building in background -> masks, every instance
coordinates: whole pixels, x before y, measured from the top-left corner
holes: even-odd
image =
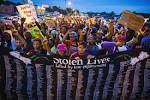
[[[16,5],[16,4],[12,2],[8,1],[6,1],[0,4],[0,17],[5,16],[9,16],[16,15],[16,7],[15,9]],[[3,0],[3,1],[4,1],[5,0]]]

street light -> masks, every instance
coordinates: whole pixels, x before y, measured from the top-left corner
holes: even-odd
[[[72,4],[71,0],[70,2],[69,0],[67,4],[68,6],[69,8]]]

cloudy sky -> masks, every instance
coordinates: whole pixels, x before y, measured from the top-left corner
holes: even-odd
[[[139,12],[150,13],[150,0],[71,0],[71,7],[77,9],[81,11],[87,12],[88,11],[98,12],[102,12],[104,11],[109,12],[113,11],[117,13],[119,13],[123,11],[124,10],[129,10]],[[56,6],[65,7],[65,0],[32,0],[34,4],[39,5],[39,6],[43,4],[56,5]],[[9,1],[17,2],[21,2],[24,0],[11,0]]]

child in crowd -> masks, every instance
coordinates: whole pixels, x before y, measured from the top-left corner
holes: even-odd
[[[88,55],[87,54],[86,49],[86,45],[84,44],[79,44],[77,50],[77,52],[73,52],[75,53],[71,54],[70,59],[86,59]]]
[[[27,56],[40,55],[46,55],[47,53],[47,51],[43,49],[42,43],[40,39],[34,39],[33,42],[33,49],[31,50],[27,53],[26,54]]]

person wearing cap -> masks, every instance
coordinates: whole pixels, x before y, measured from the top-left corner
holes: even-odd
[[[72,43],[70,46],[69,50],[69,54],[71,54],[77,51],[77,46],[78,34],[75,32],[71,32],[73,33],[69,34],[70,39]]]
[[[66,58],[67,60],[68,56],[67,53],[67,49],[64,43],[59,43],[56,47],[56,53],[51,53],[50,56],[52,58],[63,58],[61,59]]]
[[[99,50],[97,45],[96,45],[94,36],[92,34],[88,36],[87,39],[87,52],[89,55],[96,56],[98,54]]]
[[[148,28],[145,28],[145,30],[143,34],[143,36],[140,42],[140,46],[141,45],[143,50],[150,51],[150,28],[147,26],[144,26]]]
[[[62,43],[61,43],[57,45],[57,54],[61,56],[67,56],[67,53],[66,55],[67,51],[67,50],[64,44]]]
[[[56,48],[59,41],[58,38],[59,40],[58,33],[56,30],[52,30],[49,35],[50,39],[49,37],[47,47],[49,47],[48,53],[49,52],[48,54],[50,55],[51,54],[56,54],[57,52],[57,48]]]
[[[58,33],[56,30],[52,30],[50,34],[51,36],[55,38]]]

